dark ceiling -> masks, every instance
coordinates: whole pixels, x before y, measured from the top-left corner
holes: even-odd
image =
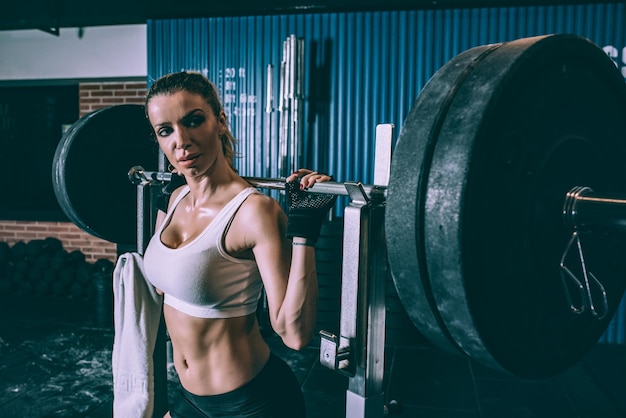
[[[83,0],[3,0],[0,15],[0,30],[39,29],[55,34],[62,28],[145,23],[149,19],[160,19],[225,16],[241,16],[271,14],[382,10],[492,7],[533,5],[606,3],[606,1],[583,1],[571,0],[567,1],[515,0],[322,0],[226,0],[219,1],[195,0],[99,0],[95,1]]]

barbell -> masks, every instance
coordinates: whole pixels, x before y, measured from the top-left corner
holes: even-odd
[[[457,55],[432,76],[419,95],[403,125],[393,153],[389,185],[363,185],[369,195],[385,205],[385,235],[390,271],[403,306],[418,330],[434,344],[451,352],[467,355],[486,365],[521,377],[540,378],[560,373],[578,361],[598,341],[618,307],[626,285],[625,238],[626,212],[626,83],[610,58],[596,44],[576,35],[556,34],[476,47]],[[157,151],[142,105],[120,105],[101,109],[79,119],[63,136],[53,160],[53,184],[59,203],[69,218],[86,232],[115,243],[130,244],[135,240],[136,224],[135,190],[128,178],[129,167],[142,166],[141,172],[156,173]],[[324,183],[310,189],[317,193],[347,194],[343,183]],[[260,188],[284,188],[282,179],[248,179]]]

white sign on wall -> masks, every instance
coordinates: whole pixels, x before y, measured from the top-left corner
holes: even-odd
[[[74,79],[89,79],[147,77],[147,44],[146,25],[124,25],[77,28],[61,28],[59,37],[43,31],[32,30],[0,31],[0,81],[19,80]]]

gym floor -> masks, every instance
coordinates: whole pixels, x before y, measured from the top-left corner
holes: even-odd
[[[386,356],[385,397],[398,403],[401,417],[418,418],[467,418],[474,417],[497,418],[535,417],[542,418],[577,417],[599,418],[626,417],[626,346],[613,344],[598,344],[576,365],[561,375],[546,380],[534,381],[521,379],[501,374],[460,356],[452,356],[424,342],[416,345],[388,347]],[[112,388],[110,362],[113,334],[110,327],[94,327],[91,302],[60,299],[8,296],[3,294],[0,299],[0,409],[4,418],[75,417],[110,418],[112,414]],[[319,366],[317,348],[312,346],[300,352],[288,350],[275,337],[269,336],[268,340],[273,350],[291,365],[301,382],[308,406],[309,418],[337,418],[345,416],[344,403],[348,378]],[[176,379],[175,372],[171,369],[168,379]]]

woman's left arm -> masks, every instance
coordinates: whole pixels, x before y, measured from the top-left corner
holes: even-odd
[[[290,240],[285,236],[286,220],[285,214],[276,202],[275,207],[263,208],[261,217],[249,231],[254,237],[253,253],[263,280],[269,308],[269,315],[272,327],[288,347],[298,350],[304,348],[313,336],[316,322],[318,287],[314,247],[305,245],[292,245]],[[294,243],[303,242],[297,238],[294,238]]]
[[[304,348],[313,336],[316,324],[318,287],[315,257],[314,242],[304,237],[296,236],[288,237],[287,218],[277,202],[272,199],[273,204],[265,203],[266,207],[256,213],[265,219],[256,223],[253,250],[264,284],[268,300],[270,319],[274,331],[279,334],[286,345],[297,350]],[[311,187],[315,182],[331,180],[329,176],[305,170],[301,170],[288,178],[287,182],[297,180],[299,175],[305,174],[298,179],[304,188]]]

